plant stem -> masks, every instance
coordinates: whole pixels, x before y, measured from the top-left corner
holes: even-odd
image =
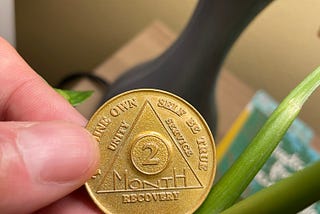
[[[278,107],[272,114],[258,133],[246,149],[219,181],[212,189],[205,201],[196,212],[199,213],[219,213],[229,207],[235,202],[270,156],[300,111],[303,104],[312,93],[320,84],[320,67],[305,78],[281,103]]]
[[[320,196],[320,181],[319,183],[320,175],[320,160],[312,165],[294,174],[290,177],[280,181],[277,183],[269,187],[264,189],[257,193],[241,201],[230,208],[224,211],[223,214],[238,214],[257,213],[261,214],[266,213],[296,213],[300,211],[315,202],[319,200]]]

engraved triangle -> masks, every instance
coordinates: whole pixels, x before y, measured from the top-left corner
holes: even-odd
[[[122,147],[109,170],[101,175],[102,180],[100,180],[96,190],[97,193],[102,193],[125,192],[151,190],[195,189],[204,188],[200,180],[191,166],[178,144],[168,131],[161,118],[157,113],[150,102],[147,99],[144,104],[133,123],[134,124]],[[153,141],[155,142],[153,148],[149,143]],[[146,132],[140,130],[147,130]]]

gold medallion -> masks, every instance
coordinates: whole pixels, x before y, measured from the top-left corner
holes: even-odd
[[[126,92],[109,100],[95,113],[87,124],[87,128],[99,143],[101,162],[96,174],[85,184],[90,195],[99,208],[106,213],[192,213],[199,207],[206,197],[212,185],[215,173],[216,158],[214,141],[210,130],[202,117],[190,104],[178,97],[167,92],[151,89],[140,89]]]

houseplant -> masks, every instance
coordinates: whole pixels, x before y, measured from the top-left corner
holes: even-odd
[[[219,213],[231,206],[239,197],[269,157],[280,141],[291,124],[297,116],[305,102],[320,84],[320,67],[310,74],[294,89],[289,94],[272,114],[247,148],[233,165],[212,189],[206,200],[198,210],[197,213]],[[320,199],[320,182],[316,182],[320,180],[320,161],[316,163],[300,172],[290,178],[283,181],[267,190],[262,191],[235,206],[235,208],[231,208],[225,213],[260,213],[297,212]],[[297,187],[292,191],[293,186]],[[278,196],[276,199],[272,196]],[[291,206],[287,206],[289,202]]]

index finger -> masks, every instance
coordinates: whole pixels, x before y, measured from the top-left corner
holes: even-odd
[[[23,59],[19,55],[13,47],[0,37],[0,120],[28,121],[31,120],[43,121],[52,120],[64,120],[84,125],[86,121],[84,117],[78,112],[63,98],[52,89]]]

